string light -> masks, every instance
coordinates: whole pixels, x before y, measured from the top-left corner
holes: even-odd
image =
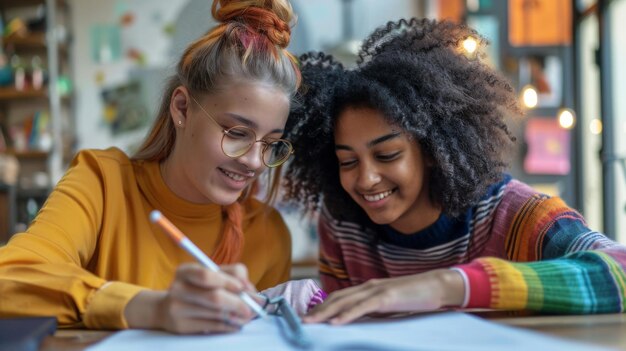
[[[526,85],[522,90],[522,101],[524,105],[528,108],[533,108],[537,106],[538,102],[538,94],[536,89],[531,85]]]
[[[572,129],[575,124],[575,122],[576,118],[574,113],[575,112],[570,109],[566,108],[561,108],[563,109],[560,109],[557,115],[560,126],[565,129]]]
[[[602,121],[601,120],[596,118],[591,121],[589,125],[589,129],[592,134],[597,135],[601,134],[603,129]]]
[[[478,46],[478,42],[477,41],[474,37],[470,36],[464,40],[462,44],[463,45],[463,49],[469,54],[473,54],[476,50]]]

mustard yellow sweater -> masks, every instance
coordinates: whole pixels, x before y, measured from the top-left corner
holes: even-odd
[[[157,208],[177,226],[209,256],[218,243],[222,219],[220,206],[189,203],[172,193],[162,179],[158,164],[154,162],[132,161],[120,150],[112,148],[107,150],[88,150],[80,152],[39,213],[26,232],[14,235],[7,245],[0,249],[0,316],[56,316],[61,326],[101,329],[127,328],[123,313],[127,302],[142,289],[167,289],[173,278],[175,270],[182,263],[194,260],[149,220],[149,212]],[[244,243],[241,262],[248,267],[250,280],[261,290],[285,281],[289,278],[291,250],[291,243],[288,231],[278,212],[272,209],[261,211],[265,205],[251,198],[244,203],[245,213],[258,213],[244,222]]]

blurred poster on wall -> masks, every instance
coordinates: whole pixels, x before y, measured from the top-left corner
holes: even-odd
[[[572,7],[571,0],[509,0],[508,6],[509,12],[509,41],[512,46],[532,46],[567,45],[571,44],[572,38]]]
[[[537,107],[557,107],[562,104],[563,84],[563,71],[561,59],[555,55],[532,55],[519,58],[519,81],[522,87],[528,84],[532,85],[536,90],[538,94],[538,98]]]
[[[496,69],[500,68],[499,60],[500,46],[500,27],[497,17],[490,15],[472,15],[467,17],[467,24],[488,40],[489,44],[487,47],[487,63]]]
[[[458,23],[462,22],[463,17],[465,12],[465,4],[463,0],[440,0],[435,3],[437,7],[436,13],[439,20],[447,20]]]
[[[571,167],[570,162],[570,134],[569,130],[563,129],[555,118],[536,117],[528,120],[525,131],[525,138],[528,148],[526,156],[524,160],[524,169],[526,173],[531,174],[558,175],[565,175],[569,173]]]
[[[130,82],[107,88],[102,90],[101,96],[103,104],[103,117],[105,122],[110,128],[112,135],[116,135],[139,129],[146,126],[148,121],[148,113],[142,98],[141,85],[135,80]]]
[[[117,61],[121,58],[121,41],[120,28],[115,24],[99,24],[91,26],[90,30],[91,36],[91,56],[94,62],[97,63],[104,64]]]

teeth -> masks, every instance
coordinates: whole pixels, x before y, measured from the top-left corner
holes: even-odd
[[[363,196],[366,201],[371,202],[379,201],[387,197],[393,193],[393,190],[389,190],[384,192],[372,195],[366,195],[364,194]]]
[[[247,178],[238,174],[234,173],[224,170],[222,170],[227,176],[236,181],[243,181]]]

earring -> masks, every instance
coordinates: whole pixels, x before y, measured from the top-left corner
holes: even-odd
[[[182,121],[180,120],[178,120],[178,126],[182,126]]]

